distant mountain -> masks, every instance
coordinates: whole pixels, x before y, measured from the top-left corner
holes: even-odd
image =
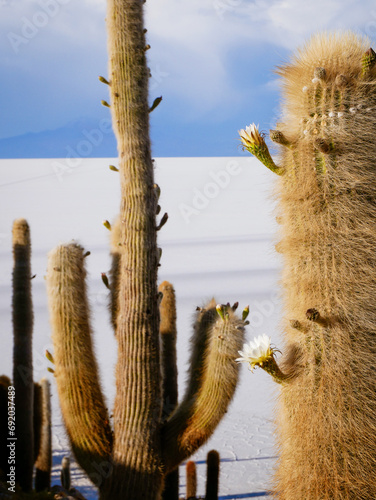
[[[22,135],[0,139],[0,159],[17,158],[28,158],[117,157],[116,141],[109,117],[100,119],[84,118],[53,130],[46,130],[36,133],[27,133]],[[172,123],[170,118],[162,115],[151,119],[151,131],[152,153],[154,157],[203,157],[236,156],[244,154],[240,151],[237,136],[236,123],[219,124],[215,126],[209,126],[205,123]]]
[[[53,130],[46,130],[36,133],[27,133],[22,135],[0,139],[0,158],[4,159],[11,158],[44,158],[87,157],[117,157],[116,140],[112,130],[110,119],[104,119],[97,120],[89,118],[84,118]]]

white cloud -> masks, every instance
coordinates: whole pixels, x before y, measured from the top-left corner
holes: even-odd
[[[149,56],[153,62],[159,61],[160,66],[171,75],[161,85],[170,92],[183,96],[190,104],[192,112],[213,110],[224,100],[230,105],[237,97],[233,94],[226,65],[226,57],[230,50],[246,53],[248,59],[256,52],[262,53],[264,43],[267,48],[272,45],[293,51],[316,31],[354,29],[361,34],[376,35],[376,10],[372,1],[363,0],[361,4],[356,0],[312,0],[303,2],[299,0],[258,0],[254,1],[240,0],[151,0],[146,3],[146,20],[152,47]],[[251,66],[248,70],[254,74],[257,68]],[[259,75],[266,82],[270,75]]]
[[[234,78],[229,69],[229,57],[237,56],[240,65],[243,54],[249,66],[242,74],[249,73],[266,92],[274,92],[274,84],[268,83],[273,68],[260,70],[251,60],[259,61],[270,47],[275,47],[275,53],[294,50],[315,31],[352,28],[361,33],[376,37],[376,8],[372,0],[309,0],[305,1],[297,0],[146,0],[145,13],[149,41],[152,47],[148,54],[149,63],[154,77],[151,82],[152,98],[161,94],[178,98],[184,109],[175,109],[176,114],[184,115],[187,120],[194,120],[206,115],[215,120],[220,112],[225,116],[247,99],[251,92],[246,81],[242,82],[234,90]],[[53,54],[66,54],[66,65],[73,58],[76,62],[72,69],[77,71],[77,60],[81,55],[82,61],[80,69],[83,77],[101,63],[96,60],[96,53],[105,53],[105,18],[106,0],[7,0],[0,5],[0,31],[2,35],[0,46],[0,62],[6,70],[23,65],[37,73],[46,61],[51,61]],[[29,35],[25,43],[21,43],[17,52],[9,37],[11,33],[20,36]],[[34,35],[30,24],[37,27]],[[81,91],[78,81],[77,92]]]

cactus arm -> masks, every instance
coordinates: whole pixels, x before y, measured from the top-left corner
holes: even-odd
[[[244,334],[244,321],[237,318],[233,310],[224,305],[224,318],[218,316],[213,300],[206,309],[198,312],[193,340],[190,371],[190,378],[185,396],[182,402],[166,423],[162,433],[163,439],[165,461],[167,470],[171,470],[197,450],[209,438],[224,415],[233,396],[238,378],[238,366],[234,361],[242,345]]]
[[[13,294],[12,301],[14,338],[13,361],[13,384],[15,388],[16,422],[16,434],[17,438],[16,455],[23,458],[18,462],[17,477],[22,490],[29,491],[32,487],[32,479],[34,459],[33,439],[33,411],[34,389],[33,377],[32,348],[33,315],[31,289],[31,251],[30,230],[27,221],[23,219],[17,219],[13,225],[13,255],[14,259],[13,276]]]
[[[160,306],[160,313],[161,319],[160,324],[161,346],[161,360],[163,380],[162,385],[163,405],[162,418],[167,419],[178,404],[178,376],[177,363],[176,340],[177,336],[176,319],[176,301],[174,288],[169,282],[165,281],[159,287],[159,292],[163,294]],[[179,472],[178,468],[169,473],[164,480],[164,488],[162,496],[163,500],[179,500]]]
[[[156,199],[154,191],[154,172],[150,149],[148,87],[149,72],[146,64],[145,39],[143,24],[143,3],[139,0],[108,0],[106,17],[108,36],[110,99],[113,126],[118,145],[121,198],[120,214],[121,228],[119,306],[116,335],[118,343],[118,358],[116,370],[116,395],[114,405],[114,446],[113,450],[114,470],[106,486],[105,498],[154,498],[160,491],[162,484],[160,447],[160,422],[162,406],[161,379],[159,353],[159,311],[157,281],[157,272],[159,257],[156,241]]]
[[[55,374],[62,414],[73,451],[78,463],[89,475],[96,472],[95,465],[109,459],[111,451],[111,432],[108,415],[101,391],[96,361],[94,357],[85,282],[84,253],[82,247],[75,244],[59,246],[49,254],[47,276],[47,285],[54,351]]]
[[[51,480],[52,454],[51,416],[51,403],[50,382],[45,378],[40,381],[39,385],[41,389],[41,429],[40,436],[41,434],[39,453],[35,465],[35,489],[37,492],[49,489]]]

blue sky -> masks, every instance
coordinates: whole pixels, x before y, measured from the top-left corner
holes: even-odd
[[[261,129],[266,131],[274,125],[278,117],[279,96],[278,83],[272,69],[282,62],[314,32],[326,30],[350,29],[376,40],[376,8],[370,0],[339,0],[147,0],[145,7],[147,39],[151,46],[147,56],[153,77],[150,82],[150,102],[161,94],[164,100],[151,116],[151,137],[154,156],[235,156],[245,154],[240,150],[237,131],[252,122],[259,123]],[[116,156],[116,143],[109,126],[109,110],[100,105],[101,99],[108,99],[107,88],[98,81],[98,75],[107,75],[107,61],[105,15],[106,0],[0,0],[0,66],[1,84],[0,158],[85,156],[90,157]]]

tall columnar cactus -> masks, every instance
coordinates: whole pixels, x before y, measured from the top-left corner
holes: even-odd
[[[244,333],[244,320],[238,319],[230,306],[215,307],[215,303],[197,313],[189,386],[183,402],[165,423],[162,415],[163,403],[160,354],[159,309],[160,296],[157,287],[157,273],[160,257],[156,235],[166,217],[157,226],[158,188],[154,182],[149,136],[148,72],[145,53],[146,47],[143,25],[143,3],[139,0],[109,0],[107,13],[109,57],[110,61],[109,80],[101,78],[110,88],[113,123],[118,142],[121,190],[119,258],[119,278],[116,299],[117,314],[115,323],[118,354],[116,373],[116,390],[112,428],[100,386],[92,344],[85,284],[84,251],[76,244],[60,246],[50,254],[47,279],[55,356],[55,373],[64,421],[77,461],[99,487],[101,499],[160,499],[165,476],[207,440],[226,411],[234,392],[239,372],[233,361],[241,345]]]
[[[13,360],[13,385],[15,389],[16,421],[16,457],[23,457],[17,463],[17,480],[24,491],[29,491],[32,487],[34,456],[33,446],[34,442],[33,433],[33,405],[34,393],[32,351],[33,314],[31,290],[31,251],[30,230],[27,221],[23,219],[17,219],[13,225],[13,256],[14,260],[13,275],[13,291],[12,304],[14,337]]]
[[[278,143],[281,160],[276,173],[281,174],[279,185],[279,205],[282,227],[282,238],[279,247],[284,259],[283,285],[285,290],[286,342],[278,424],[280,455],[275,487],[276,497],[282,500],[357,499],[372,500],[376,498],[376,483],[373,478],[376,464],[376,378],[375,361],[376,343],[375,280],[376,212],[375,208],[376,164],[376,143],[374,139],[376,120],[376,54],[369,47],[368,41],[351,34],[336,34],[316,37],[287,64],[277,70],[283,80],[284,106],[282,121],[277,130],[271,132],[271,138]],[[242,132],[244,144],[251,152],[260,157],[254,145],[262,137],[254,126]]]

